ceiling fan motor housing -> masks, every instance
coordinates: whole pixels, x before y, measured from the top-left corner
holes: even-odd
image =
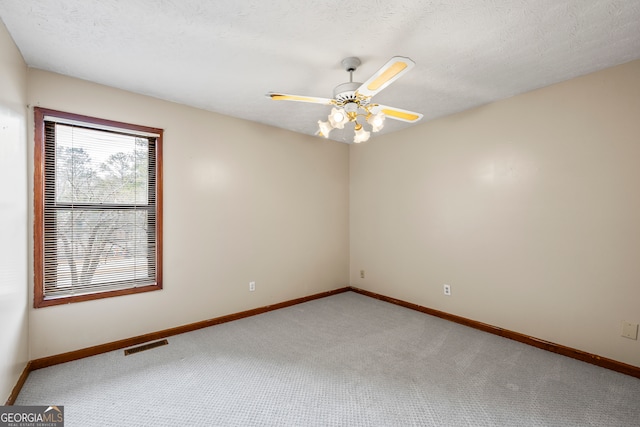
[[[351,102],[355,102],[357,98],[355,92],[362,84],[362,83],[350,81],[339,85],[334,88],[334,99],[341,104],[346,104]],[[353,73],[361,63],[360,59],[356,57],[349,57],[342,60],[342,65],[345,70],[350,73]],[[364,105],[368,104],[368,100],[364,100],[360,99],[359,105]]]
[[[338,85],[334,89],[334,99],[340,103],[354,102],[356,99],[355,91],[360,87],[362,83],[356,82],[349,82]]]

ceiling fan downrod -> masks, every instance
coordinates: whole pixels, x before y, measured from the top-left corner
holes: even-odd
[[[353,73],[357,68],[357,67],[361,65],[361,61],[359,58],[355,57],[348,57],[344,59],[343,59],[341,63],[343,67],[346,71],[350,73],[350,83],[354,82],[353,81]]]

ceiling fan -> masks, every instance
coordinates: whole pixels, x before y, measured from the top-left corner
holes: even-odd
[[[423,116],[422,114],[389,106],[372,103],[371,98],[414,67],[415,63],[411,59],[399,56],[393,57],[368,79],[363,83],[353,82],[353,73],[361,63],[360,59],[356,57],[345,58],[342,62],[344,69],[350,73],[350,81],[339,85],[335,87],[333,98],[323,98],[271,92],[266,95],[275,100],[315,103],[334,106],[326,121],[318,121],[319,129],[318,134],[327,138],[332,129],[343,129],[346,123],[354,122],[354,144],[369,140],[370,132],[364,129],[362,124],[357,121],[358,117],[363,117],[371,127],[372,132],[377,132],[383,128],[385,117],[411,123],[419,121]]]

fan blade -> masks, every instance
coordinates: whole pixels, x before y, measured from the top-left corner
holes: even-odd
[[[370,109],[374,114],[380,111],[387,117],[393,119],[402,121],[412,123],[416,122],[422,119],[423,115],[419,113],[411,111],[383,105],[377,105]]]
[[[392,58],[372,76],[359,87],[356,92],[364,96],[371,97],[378,93],[415,66],[415,64],[411,59],[404,57],[397,56]]]
[[[270,97],[274,100],[295,101],[302,102],[315,103],[327,105],[331,105],[334,101],[331,99],[296,95],[276,93],[271,92],[266,95]]]

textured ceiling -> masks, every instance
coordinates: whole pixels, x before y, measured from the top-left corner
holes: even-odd
[[[271,91],[330,98],[334,87],[350,78],[340,65],[343,57],[358,56],[363,62],[354,74],[354,81],[364,81],[395,54],[412,58],[418,65],[373,98],[375,102],[422,113],[425,117],[417,124],[568,79],[640,58],[640,0],[444,0],[360,1],[328,0],[312,2],[287,0],[0,0],[0,15],[29,66],[311,135],[316,133],[318,119],[324,119],[331,107],[315,104],[274,101],[264,95]],[[383,134],[413,125],[388,119]],[[331,132],[332,139],[350,143],[353,130]]]

